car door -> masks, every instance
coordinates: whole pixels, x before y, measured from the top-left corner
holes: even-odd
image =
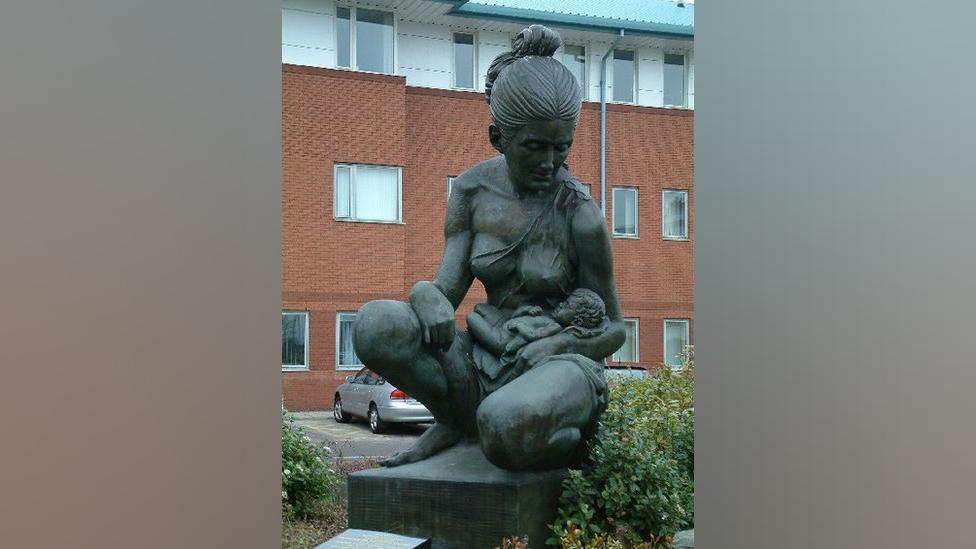
[[[363,400],[366,396],[365,393],[367,389],[365,382],[368,378],[369,371],[363,367],[354,377],[349,385],[348,398],[344,396],[344,409],[351,414],[364,417],[366,413],[365,406]]]
[[[379,374],[371,371],[369,374],[369,378],[367,381],[366,391],[364,391],[364,404],[366,407],[366,411],[368,414],[369,403],[374,402],[380,405],[382,392],[385,388],[385,382]]]

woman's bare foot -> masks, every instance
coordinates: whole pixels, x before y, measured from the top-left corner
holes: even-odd
[[[413,447],[395,454],[384,460],[380,461],[381,466],[393,467],[426,459],[441,450],[453,445],[461,440],[461,431],[441,423],[434,423],[426,432],[422,434]]]

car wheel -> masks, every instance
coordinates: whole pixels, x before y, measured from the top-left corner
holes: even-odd
[[[371,403],[368,413],[368,422],[371,431],[376,434],[382,433],[385,429],[385,425],[379,416],[379,414],[375,404]]]
[[[348,423],[350,420],[349,416],[344,413],[342,406],[342,402],[340,397],[336,394],[334,401],[333,412],[334,418],[337,423]]]

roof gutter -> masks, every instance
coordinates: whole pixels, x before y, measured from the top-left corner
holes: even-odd
[[[606,109],[606,86],[607,82],[606,73],[606,68],[607,60],[625,34],[625,30],[621,28],[618,35],[607,51],[603,56],[601,61],[600,78],[601,129],[600,148],[600,203],[602,214],[606,218]]]
[[[628,35],[639,35],[678,40],[694,40],[694,25],[691,19],[686,23],[663,23],[647,21],[634,21],[612,18],[549,12],[533,9],[470,3],[466,0],[433,0],[442,3],[452,4],[446,15],[500,20],[524,24],[539,23],[566,28],[577,28],[583,30],[602,32],[615,32],[619,29],[626,29]]]

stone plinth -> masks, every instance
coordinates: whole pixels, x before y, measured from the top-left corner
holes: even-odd
[[[562,482],[568,475],[566,470],[517,473],[501,469],[488,462],[477,445],[465,444],[444,451],[422,462],[391,468],[372,469],[351,474],[348,480],[348,499],[349,527],[388,532],[431,539],[432,549],[484,549],[498,547],[505,537],[528,536],[531,547],[543,547],[546,539],[551,536],[547,526],[555,520],[557,504]]]

